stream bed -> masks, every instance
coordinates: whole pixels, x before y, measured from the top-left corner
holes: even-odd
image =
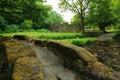
[[[40,63],[41,64],[44,77],[44,80],[76,80],[76,74],[68,69],[63,67],[58,61],[59,61],[57,57],[50,51],[45,47],[41,47],[33,45],[32,46],[32,47],[35,51],[37,55],[37,58]]]

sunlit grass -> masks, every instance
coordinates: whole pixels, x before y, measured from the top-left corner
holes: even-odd
[[[82,46],[88,44],[90,42],[96,41],[96,38],[84,38],[82,37],[84,36],[79,33],[72,33],[68,32],[70,33],[66,32],[67,33],[63,32],[45,32],[47,33],[43,32],[39,32],[31,31],[30,32],[26,31],[24,32],[11,33],[7,33],[1,34],[0,35],[7,36],[11,36],[11,37],[15,35],[25,35],[29,36],[33,38],[42,39],[47,39],[60,40],[61,41],[70,43],[78,46]]]
[[[82,46],[88,44],[88,43],[93,42],[97,40],[96,38],[80,38],[76,39],[65,39],[60,41],[62,41],[70,43],[78,46]]]
[[[52,32],[45,33],[43,32],[44,33],[37,32],[33,31],[35,32],[22,32],[12,33],[8,33],[0,34],[0,35],[7,36],[11,36],[11,37],[15,35],[25,35],[29,36],[33,38],[46,39],[68,39],[79,38],[83,36],[79,33],[67,33],[57,32],[59,33],[55,32],[54,33]]]

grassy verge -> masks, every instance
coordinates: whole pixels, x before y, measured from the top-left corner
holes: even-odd
[[[7,36],[11,36],[11,37],[15,35],[26,35],[34,38],[45,39],[56,39],[54,40],[61,39],[71,39],[83,37],[82,36],[80,33],[67,33],[57,32],[59,33],[53,32],[55,33],[49,32],[46,33],[42,32],[44,33],[38,32],[18,32],[16,33],[8,33],[0,34],[0,35]]]
[[[60,41],[68,42],[74,45],[81,46],[83,46],[91,42],[93,42],[97,40],[96,38],[80,38],[76,39],[65,39]]]
[[[11,36],[11,37],[15,35],[25,35],[29,36],[33,38],[42,39],[49,39],[58,40],[71,43],[72,44],[79,46],[82,46],[88,44],[90,42],[96,41],[96,38],[83,38],[84,36],[79,33],[72,33],[68,32],[70,33],[66,32],[68,33],[63,32],[65,33],[61,32],[53,32],[55,33],[51,32],[45,32],[47,33],[43,32],[38,32],[32,31],[28,32],[30,31],[26,31],[24,32],[10,33],[0,34],[0,35],[7,36]]]

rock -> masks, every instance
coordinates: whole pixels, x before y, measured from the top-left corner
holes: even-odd
[[[5,51],[6,50],[4,44],[0,43],[0,73],[4,72],[6,67],[8,66],[7,54],[6,56]]]
[[[41,71],[41,67],[36,58],[36,54],[34,50],[31,48],[30,44],[24,41],[17,40],[9,37],[6,37],[0,36],[0,42],[1,40],[0,47],[0,80],[3,79],[1,80],[11,79],[11,75],[13,75],[12,79],[15,80],[27,80],[25,79],[30,80],[43,80],[43,75]]]
[[[30,47],[31,46],[26,43],[21,41],[15,40],[10,40],[5,42],[4,43],[6,50],[7,57],[9,64],[14,64],[17,59],[21,57],[30,56],[28,57],[32,56],[30,57],[36,57],[35,51]]]
[[[41,66],[35,57],[21,57],[23,58],[19,58],[15,63],[15,65],[12,77],[13,80],[44,80],[44,78],[41,70]]]
[[[20,40],[27,41],[28,42],[32,42],[33,40],[33,39],[25,35],[14,35],[13,38]]]

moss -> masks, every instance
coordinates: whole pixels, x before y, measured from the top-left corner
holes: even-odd
[[[41,69],[41,65],[39,63],[36,58],[32,57],[24,57],[20,58],[16,61],[14,69],[13,74],[12,76],[13,80],[43,80],[43,75]]]
[[[6,49],[7,58],[9,63],[14,63],[18,58],[26,56],[31,56],[34,57],[32,56],[36,57],[35,51],[29,46],[30,45],[26,43],[21,41],[15,40],[11,40],[4,42]]]
[[[0,42],[3,42],[13,39],[10,37],[5,36],[7,37],[4,36],[1,36],[0,34]]]

